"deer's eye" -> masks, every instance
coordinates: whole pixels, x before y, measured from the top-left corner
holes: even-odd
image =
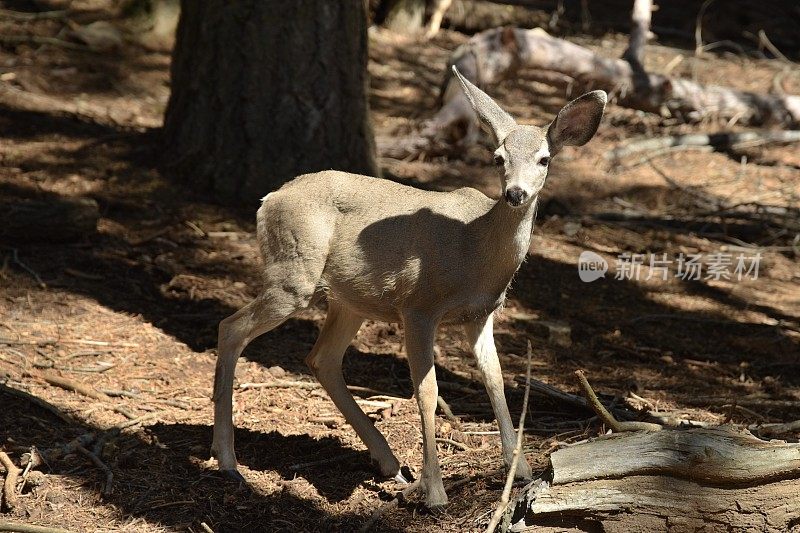
[[[501,166],[503,165],[505,161],[503,156],[499,154],[495,154],[497,155],[494,155],[494,164],[497,166]]]
[[[548,165],[550,161],[550,157],[543,157],[539,160],[539,164],[543,166],[547,166]]]

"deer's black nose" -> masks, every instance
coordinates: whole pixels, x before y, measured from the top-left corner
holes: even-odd
[[[524,203],[527,199],[528,195],[523,189],[517,186],[512,186],[506,190],[505,194],[505,198],[508,204],[515,207],[519,206]]]

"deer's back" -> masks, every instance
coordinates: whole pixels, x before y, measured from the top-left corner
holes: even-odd
[[[458,301],[457,293],[464,285],[464,275],[470,276],[470,269],[458,268],[475,256],[470,247],[475,245],[469,231],[469,224],[489,210],[494,203],[478,191],[465,189],[447,193],[426,191],[376,178],[331,171],[300,176],[265,198],[258,216],[259,241],[266,266],[268,283],[284,273],[296,275],[300,266],[305,276],[317,277],[318,290],[343,301],[366,316],[387,320],[396,320],[398,309],[447,301]]]

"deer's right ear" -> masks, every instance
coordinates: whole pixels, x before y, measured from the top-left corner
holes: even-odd
[[[472,107],[480,119],[481,122],[492,135],[496,146],[499,146],[511,130],[516,127],[516,123],[512,117],[506,112],[489,96],[461,75],[456,66],[452,66],[452,71],[461,84],[463,90]]]

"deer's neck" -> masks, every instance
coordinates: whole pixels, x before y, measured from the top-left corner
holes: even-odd
[[[538,197],[522,208],[513,208],[501,199],[483,216],[476,221],[481,238],[482,251],[488,255],[487,263],[493,266],[496,272],[511,270],[510,275],[514,273],[524,259],[529,249],[538,200]]]

